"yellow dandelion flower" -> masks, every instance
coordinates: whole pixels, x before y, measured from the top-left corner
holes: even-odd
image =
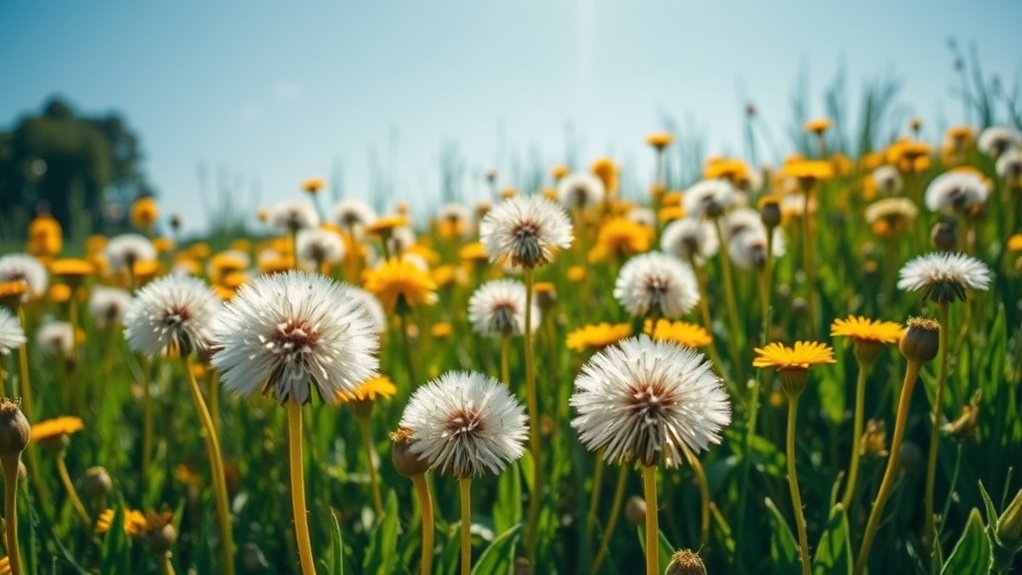
[[[663,150],[673,142],[674,138],[672,134],[665,132],[650,133],[646,138],[646,142],[654,148],[659,151]]]
[[[793,370],[806,370],[815,365],[827,363],[835,363],[832,347],[819,342],[798,341],[791,348],[780,343],[771,343],[764,347],[755,349],[757,356],[753,362],[753,366],[758,368],[771,367],[778,371]]]
[[[423,269],[410,260],[399,258],[391,258],[367,273],[365,288],[376,295],[387,311],[393,311],[399,304],[414,307],[422,305],[431,305],[436,302],[437,298],[435,291],[437,287],[428,271]]]
[[[107,244],[108,240],[106,236],[99,234],[95,234],[87,237],[85,244],[85,252],[87,257],[91,257],[99,253],[103,252]]]
[[[28,228],[27,237],[28,241],[27,252],[37,257],[53,257],[61,251],[63,244],[62,228],[59,222],[49,214],[42,214],[32,220]]]
[[[168,253],[174,250],[174,243],[172,239],[168,237],[164,236],[156,237],[152,242],[154,247],[158,253]]]
[[[48,298],[51,302],[60,304],[68,302],[71,298],[72,294],[72,289],[70,285],[60,283],[50,285],[47,291],[48,293]]]
[[[894,344],[899,342],[904,331],[904,327],[898,323],[889,321],[873,320],[865,317],[851,315],[843,319],[836,319],[831,326],[830,336],[844,336],[859,340],[863,340],[886,344]]]
[[[381,375],[367,380],[360,385],[351,394],[339,393],[336,399],[336,403],[343,403],[367,401],[371,402],[381,399],[389,399],[396,394],[397,390],[395,385],[389,377],[385,375]]]
[[[957,125],[947,129],[946,134],[946,138],[956,146],[960,148],[967,147],[972,144],[975,133],[973,127],[966,125]]]
[[[459,250],[459,257],[463,262],[470,263],[484,263],[488,261],[488,256],[484,245],[480,242],[473,242],[463,246]]]
[[[599,350],[631,335],[632,331],[631,325],[627,323],[617,324],[604,323],[586,325],[568,334],[566,344],[568,348],[576,351],[591,350]]]
[[[1007,242],[1007,246],[1008,250],[1013,251],[1022,251],[1022,233],[1012,235]]]
[[[262,259],[258,262],[258,268],[261,273],[269,275],[270,274],[285,272],[294,268],[294,261],[292,257],[288,256],[279,256]]]
[[[440,322],[433,325],[430,330],[432,338],[439,339],[444,339],[450,336],[453,331],[453,326],[447,322]]]
[[[518,191],[514,188],[508,187],[500,190],[499,194],[502,199],[509,199],[518,195]]]
[[[208,258],[211,253],[211,248],[209,244],[204,242],[198,242],[189,246],[188,253],[195,258],[201,260]]]
[[[824,117],[807,121],[803,126],[804,131],[818,135],[822,134],[831,127],[832,123],[831,119]]]
[[[0,282],[0,302],[8,302],[19,301],[24,295],[28,293],[28,286],[26,282],[19,280],[14,281]]]
[[[395,228],[402,227],[408,225],[407,217],[403,215],[395,215],[393,216],[386,216],[378,219],[374,222],[366,226],[365,231],[370,234],[377,235],[387,235],[392,232]]]
[[[662,205],[666,207],[678,207],[682,206],[683,200],[683,193],[679,191],[671,191],[663,194],[662,199]]]
[[[43,421],[32,425],[31,436],[33,442],[40,442],[70,435],[84,429],[84,423],[80,418],[69,416],[62,416]]]
[[[551,170],[551,176],[555,181],[559,180],[570,173],[571,169],[567,166],[562,164],[554,166]]]
[[[607,194],[614,194],[618,187],[619,169],[616,163],[609,158],[603,157],[594,161],[590,167],[591,172],[603,181]]]
[[[311,194],[315,194],[326,186],[326,182],[323,178],[308,178],[302,182],[301,186],[304,191]]]
[[[123,526],[126,533],[129,537],[136,538],[141,537],[146,530],[147,522],[146,517],[141,511],[127,508],[125,508],[123,516],[124,522]],[[95,530],[97,534],[104,534],[110,531],[115,514],[114,509],[107,509],[99,515],[96,521]]]
[[[567,277],[569,281],[577,283],[584,280],[587,274],[585,266],[580,266],[576,265],[568,268],[567,273]]]
[[[599,229],[596,246],[589,252],[589,261],[594,262],[603,261],[611,258],[622,259],[648,250],[653,240],[653,229],[629,219],[621,217],[614,217],[606,221]]]
[[[668,223],[677,220],[683,219],[685,216],[684,208],[680,206],[668,206],[660,209],[658,213],[658,218],[661,223]]]
[[[436,265],[441,259],[438,253],[429,247],[421,244],[413,244],[405,247],[401,255],[413,255],[418,257],[430,265]]]
[[[783,166],[782,171],[786,175],[797,179],[804,184],[808,185],[820,181],[825,181],[834,177],[834,169],[831,163],[827,161],[811,160],[801,160],[787,163]]]
[[[156,222],[158,215],[158,206],[155,200],[151,197],[141,197],[132,204],[130,211],[130,219],[133,226],[142,229],[149,229]]]
[[[86,260],[73,258],[55,259],[49,265],[50,273],[56,276],[59,276],[67,280],[80,279],[95,273],[95,266],[90,262]]]
[[[672,321],[660,319],[652,331],[652,338],[656,340],[669,341],[685,347],[696,349],[710,345],[712,341],[712,335],[701,326],[683,321]],[[644,330],[650,334],[651,322],[646,320]]]
[[[732,182],[734,182],[742,178],[748,178],[748,168],[744,161],[731,158],[716,158],[708,160],[703,175],[705,179],[727,179]]]

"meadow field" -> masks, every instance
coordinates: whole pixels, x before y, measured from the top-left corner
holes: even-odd
[[[486,174],[486,201],[452,200],[420,215],[396,196],[369,203],[354,197],[329,198],[322,178],[296,182],[292,198],[269,206],[234,206],[247,227],[186,236],[154,197],[141,197],[126,207],[132,230],[73,241],[49,213],[36,213],[23,240],[8,241],[0,260],[0,444],[4,493],[3,573],[432,573],[881,574],[962,575],[1011,572],[1022,544],[1022,310],[1022,139],[1018,123],[994,124],[989,109],[972,124],[933,130],[927,118],[905,119],[886,134],[870,133],[869,119],[855,138],[842,138],[840,117],[809,119],[779,162],[759,165],[738,157],[692,156],[683,131],[635,132],[658,167],[626,194],[617,158],[601,157],[541,167],[533,187],[513,189],[503,173]]]

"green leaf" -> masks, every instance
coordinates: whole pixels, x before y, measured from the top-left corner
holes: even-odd
[[[985,575],[988,571],[992,562],[990,544],[986,534],[981,515],[977,509],[973,508],[969,516],[965,530],[943,567],[940,575]]]
[[[846,512],[840,503],[833,507],[816,551],[813,567],[813,575],[834,575],[851,574],[853,567],[853,561]]]
[[[658,548],[659,562],[661,569],[665,569],[669,563],[674,552],[673,547],[661,529],[659,532],[659,543]],[[643,555],[645,558],[646,552],[645,532],[644,528],[640,526],[636,529]]]
[[[843,376],[836,364],[819,370],[820,376],[818,380],[817,392],[819,396],[822,411],[833,424],[839,424],[844,420],[845,414],[846,387]]]
[[[481,554],[472,569],[472,575],[491,575],[506,574],[511,571],[514,560],[514,551],[519,532],[522,524],[516,524],[499,535]]]
[[[504,533],[522,520],[521,476],[519,474],[517,464],[508,472],[500,474],[498,480],[497,497],[493,510],[494,531],[498,533]]]
[[[373,530],[370,540],[369,548],[364,559],[363,566],[365,573],[392,573],[396,571],[400,556],[395,552],[398,538],[398,508],[396,495],[392,489],[388,495],[384,515]]]
[[[344,575],[344,552],[343,537],[341,529],[335,513],[331,513],[331,536],[330,540],[331,544],[330,549],[329,562],[327,566],[327,571],[333,575]]]
[[[109,529],[104,540],[100,572],[111,575],[131,573],[131,564],[127,536],[124,529],[125,509],[122,504],[115,508]]]
[[[796,573],[801,571],[801,567],[797,542],[783,516],[770,498],[765,498],[765,504],[769,511],[772,525],[772,536],[770,545],[771,563],[775,566],[774,573]]]

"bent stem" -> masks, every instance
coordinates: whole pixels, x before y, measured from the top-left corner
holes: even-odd
[[[296,539],[299,555],[300,567],[303,575],[316,575],[315,566],[310,541],[306,507],[303,466],[302,445],[302,405],[289,399],[287,403],[287,411],[290,477],[292,508]]]
[[[4,519],[6,543],[10,568],[12,575],[22,575],[23,571],[21,566],[20,549],[18,541],[17,524],[17,484],[19,476],[19,468],[20,453],[0,456],[0,465],[2,463],[4,496]]]
[[[924,542],[928,551],[933,551],[936,534],[934,507],[935,475],[940,435],[943,395],[944,388],[946,384],[948,368],[949,345],[949,311],[947,302],[941,302],[939,315],[940,325],[939,343],[940,357],[938,378],[933,407],[931,436],[928,456],[924,506],[925,515]]]
[[[471,507],[470,490],[471,480],[468,478],[459,478],[461,517],[461,575],[470,575],[471,571]]]
[[[797,410],[799,395],[789,396],[786,447],[786,454],[788,478],[797,530],[800,550],[800,557],[803,575],[810,575],[810,557],[809,553],[806,527],[798,483],[795,461],[795,440]]]
[[[894,432],[886,468],[865,529],[859,553],[856,559],[853,574],[860,575],[864,573],[873,539],[877,531],[884,506],[889,498],[894,481],[905,431],[912,391],[920,370],[921,364],[909,360],[906,370],[898,407]]]
[[[65,454],[62,449],[56,456],[56,462],[58,473],[72,505],[82,521],[87,526],[91,525],[91,520],[83,504],[78,495],[67,469],[65,458]]]
[[[418,496],[421,509],[422,537],[420,567],[420,575],[430,575],[433,560],[434,530],[433,505],[428,483],[424,473],[413,475],[412,480]]]
[[[860,445],[863,428],[865,387],[868,371],[870,367],[870,362],[859,360],[856,390],[855,411],[854,416],[851,461],[849,467],[848,480],[843,498],[841,502],[846,511],[850,509],[855,490],[860,460]]]
[[[361,432],[366,453],[371,492],[374,508],[378,521],[383,517],[384,511],[377,473],[375,461],[377,454],[371,436],[369,417],[360,415],[356,417]]]
[[[533,268],[526,268],[524,272],[526,291],[524,339],[527,398],[530,432],[530,449],[533,467],[532,493],[530,498],[526,544],[527,554],[530,564],[535,565],[536,553],[538,520],[542,490],[542,459],[540,435],[541,431],[534,367],[534,356],[532,336],[532,316],[534,273]]]
[[[696,483],[700,493],[700,545],[704,547],[708,544],[709,540],[710,514],[710,498],[707,480],[704,470],[698,458],[685,444],[682,444],[682,448],[689,464],[692,468]]]
[[[645,518],[646,566],[646,575],[660,575],[659,562],[659,537],[656,477],[657,466],[643,466],[644,497],[647,505]]]
[[[609,543],[617,523],[623,503],[623,498],[629,469],[629,465],[622,462],[619,467],[619,473],[609,516],[602,535],[598,553],[592,565],[590,572],[593,575],[598,573],[609,549]]]
[[[224,574],[233,575],[234,571],[233,552],[233,534],[223,462],[219,441],[213,422],[194,375],[190,356],[185,356],[184,361],[184,366],[188,377],[192,398],[203,425],[206,436],[207,450],[216,501],[216,507],[221,534],[221,551]]]

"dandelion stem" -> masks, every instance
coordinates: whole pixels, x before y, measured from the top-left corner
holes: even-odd
[[[856,388],[855,411],[854,415],[851,457],[846,488],[841,503],[846,510],[850,509],[855,490],[860,460],[860,446],[863,427],[865,386],[868,372],[870,368],[870,362],[859,359]]]
[[[71,295],[68,301],[69,311],[68,315],[71,328],[71,346],[70,355],[73,365],[78,365],[79,358],[78,341],[78,330],[77,291],[76,286],[72,283],[71,290]],[[72,412],[78,414],[82,414],[82,407],[83,383],[82,378],[76,377],[71,377],[69,382],[70,388],[69,392]]]
[[[468,478],[459,478],[460,497],[461,519],[461,575],[470,575],[471,569],[471,503],[470,492],[471,480]]]
[[[143,356],[141,361],[142,379],[143,403],[143,427],[142,450],[142,462],[141,466],[142,482],[144,484],[148,477],[148,472],[151,464],[153,431],[153,411],[151,389],[151,365],[148,356]]]
[[[309,535],[306,506],[303,466],[302,445],[302,405],[293,401],[287,401],[287,408],[290,480],[293,517],[301,571],[305,575],[312,575],[316,573]]]
[[[810,327],[810,335],[815,336],[817,331],[815,303],[815,271],[813,255],[813,244],[811,236],[810,215],[810,202],[812,194],[812,186],[805,190],[802,222],[803,226],[803,259],[806,284],[806,298],[808,318],[808,323]]]
[[[214,371],[207,376],[210,408],[211,414],[215,429],[219,435],[221,428],[220,391],[219,388],[219,378],[217,372]]]
[[[710,513],[710,498],[707,480],[704,470],[698,458],[685,444],[682,444],[683,451],[689,464],[692,468],[696,483],[700,493],[700,542],[701,546],[706,546],[709,541]]]
[[[510,345],[510,335],[504,334],[501,341],[501,377],[505,386],[510,386],[510,367],[509,363]]]
[[[58,473],[66,491],[72,506],[78,514],[83,523],[87,526],[91,525],[91,520],[83,504],[78,495],[67,469],[64,450],[61,450],[56,457],[56,462]]]
[[[619,467],[619,472],[609,516],[607,521],[604,527],[598,553],[592,565],[590,572],[593,575],[598,573],[609,549],[609,544],[615,529],[623,504],[623,498],[628,476],[629,466],[623,463]]]
[[[810,575],[810,559],[806,527],[798,483],[795,461],[795,442],[798,395],[789,395],[786,447],[786,454],[788,478],[798,536],[800,551],[800,557],[803,575]]]
[[[860,575],[864,573],[872,543],[878,528],[883,509],[890,495],[898,465],[900,451],[904,437],[912,391],[918,377],[921,364],[909,360],[906,370],[900,397],[893,436],[886,469],[873,505],[864,533],[859,553],[856,559],[853,574]]]
[[[586,523],[587,538],[592,536],[592,532],[595,526],[601,492],[602,478],[604,467],[603,451],[602,449],[597,452],[589,504]]]
[[[542,488],[542,460],[540,436],[541,430],[534,366],[534,356],[532,336],[532,312],[534,273],[533,268],[526,268],[524,272],[526,291],[524,339],[527,398],[530,433],[530,449],[533,466],[533,482],[528,515],[527,554],[530,563],[535,565],[538,521]]]
[[[166,551],[161,555],[159,563],[160,571],[161,575],[174,575],[175,573],[171,560],[171,551]]]
[[[646,502],[645,532],[646,552],[646,575],[660,575],[659,562],[659,538],[656,477],[657,466],[643,466],[644,497]]]
[[[6,543],[11,575],[23,575],[17,529],[17,485],[19,477],[19,468],[20,452],[0,457],[0,464],[3,468],[4,508],[4,519]]]
[[[941,419],[943,408],[943,393],[947,378],[949,349],[949,304],[941,301],[939,310],[940,330],[939,339],[940,359],[938,377],[933,407],[931,436],[928,456],[924,506],[925,517],[924,542],[928,550],[933,550],[936,532],[934,512],[934,500],[936,467],[940,436]]]
[[[739,328],[736,300],[729,254],[727,243],[723,233],[722,225],[719,218],[715,218],[714,223],[720,246],[719,254],[726,300],[728,322],[730,331],[728,338],[731,366],[736,372],[739,381],[743,380],[742,368],[740,360],[739,343],[738,338],[742,333]]]
[[[357,416],[358,424],[363,437],[363,441],[366,452],[368,471],[370,479],[370,485],[374,508],[378,520],[383,517],[384,511],[375,462],[376,456],[376,452],[371,435],[369,416]]]
[[[29,360],[27,350],[27,341],[19,347],[19,361],[20,391],[22,399],[21,407],[26,418],[30,422],[35,421],[33,406],[34,405],[29,371]],[[44,501],[52,501],[48,485],[41,474],[35,443],[30,442],[26,449],[28,456],[29,470],[39,492],[39,500]],[[28,329],[26,316],[23,305],[19,305],[17,310],[18,318],[24,330]]]
[[[694,255],[689,255],[689,262],[695,273],[700,292],[699,305],[704,329],[713,337],[713,332],[712,321],[708,298],[706,273],[704,268],[697,265]],[[739,397],[738,391],[737,387],[731,379],[729,374],[725,369],[716,348],[716,337],[712,342],[706,347],[711,361],[715,369],[724,379],[729,389],[733,392],[736,397]]]
[[[420,575],[430,575],[433,560],[434,534],[433,504],[429,487],[425,474],[421,473],[411,477],[418,496],[421,509],[422,537],[422,544],[420,564]]]
[[[186,356],[184,362],[192,397],[203,425],[206,436],[207,449],[216,500],[216,505],[221,534],[221,552],[223,563],[222,567],[225,574],[230,575],[234,574],[233,549],[233,533],[222,456],[218,437],[211,418],[192,369],[192,362],[190,356]]]
[[[405,353],[405,358],[409,381],[409,389],[413,389],[417,384],[418,380],[416,374],[414,356],[408,336],[408,311],[403,310],[398,312],[399,320],[399,325],[401,344]]]

